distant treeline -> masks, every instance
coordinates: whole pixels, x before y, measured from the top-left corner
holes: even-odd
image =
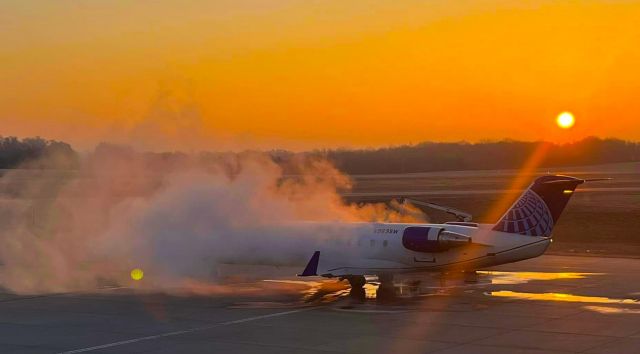
[[[529,142],[509,141],[470,143],[441,143],[427,142],[419,144],[366,150],[329,150],[317,151],[312,154],[328,158],[337,168],[349,174],[369,174],[406,173],[457,170],[511,169],[520,167],[537,149],[544,149],[541,167],[587,165],[596,164],[640,161],[640,143],[623,141],[616,139],[604,139],[589,137],[577,142],[565,144],[556,144],[545,142]]]
[[[4,137],[0,136],[0,169],[18,168],[61,168],[65,169],[77,167],[78,161],[78,155],[69,144],[63,142],[43,139],[39,137],[21,139],[14,137]]]
[[[296,153],[280,150],[270,152],[272,159],[283,166],[286,173],[297,173],[291,161],[300,161],[300,157],[325,158],[334,163],[337,168],[349,174],[369,174],[406,173],[461,170],[508,169],[518,168],[539,149],[543,149],[541,167],[568,166],[640,161],[640,143],[613,139],[603,139],[590,137],[577,142],[565,144],[556,144],[545,142],[531,142],[509,141],[470,143],[445,143],[427,142],[414,145],[408,145],[375,149],[350,149],[320,150],[302,153]],[[0,137],[0,168],[77,168],[79,161],[78,155],[68,143],[38,138],[30,138]],[[203,152],[194,156],[178,152],[156,153],[137,153],[130,147],[102,143],[98,146],[92,155],[92,163],[99,164],[113,158],[124,159],[141,158],[151,170],[168,164],[175,165],[185,164],[195,156],[199,162],[230,161],[231,153]],[[244,152],[245,155],[257,152]]]

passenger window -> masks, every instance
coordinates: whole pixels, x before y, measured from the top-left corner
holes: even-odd
[[[375,240],[371,239],[373,240],[370,240],[370,246],[373,247],[375,246]]]
[[[383,242],[383,247],[387,247],[388,246],[388,242],[389,241],[385,240]]]

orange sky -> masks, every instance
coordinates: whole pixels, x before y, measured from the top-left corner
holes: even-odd
[[[556,1],[288,0],[193,0],[175,1],[3,0],[0,11],[0,135],[36,135],[69,141],[78,148],[88,148],[102,140],[130,143],[145,149],[258,148],[280,147],[299,150],[320,147],[390,145],[432,140],[440,141],[502,139],[569,141],[592,135],[640,140],[640,2],[627,1]],[[573,129],[563,132],[554,125],[555,116],[562,111],[574,112],[577,122]]]

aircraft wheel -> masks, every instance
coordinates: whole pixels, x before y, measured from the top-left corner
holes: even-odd
[[[381,303],[386,303],[394,301],[396,298],[395,289],[392,287],[382,287],[382,286],[377,289],[376,294],[376,300]]]
[[[412,281],[408,283],[409,292],[412,294],[419,294],[420,286],[421,282],[418,280],[414,281]]]
[[[377,301],[382,303],[395,301],[396,297],[395,289],[393,281],[393,275],[384,274],[382,275],[377,275],[380,282],[380,285],[376,291],[376,295]]]
[[[351,288],[349,295],[351,299],[357,302],[364,302],[366,299],[366,294],[364,289],[360,287],[361,288]]]
[[[479,274],[474,270],[472,271],[464,271],[464,279],[465,283],[478,283],[479,281]]]
[[[351,276],[346,279],[349,281],[351,288],[349,294],[352,299],[360,302],[364,302],[366,298],[366,294],[363,287],[366,283],[366,280],[364,276]]]
[[[364,276],[360,275],[358,276],[351,276],[347,278],[352,288],[361,288],[366,284],[366,280]]]

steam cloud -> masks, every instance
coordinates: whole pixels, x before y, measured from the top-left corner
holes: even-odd
[[[265,154],[251,153],[217,155],[214,160],[185,155],[178,159],[152,160],[129,149],[102,146],[84,160],[79,171],[14,170],[1,177],[0,221],[3,227],[0,233],[0,285],[18,293],[39,293],[95,289],[104,279],[126,283],[130,269],[140,266],[145,272],[145,285],[157,290],[205,281],[210,284],[215,282],[217,265],[222,262],[289,264],[303,263],[314,249],[307,247],[311,240],[346,232],[340,225],[354,221],[409,221],[411,217],[388,209],[384,204],[345,205],[336,191],[350,188],[350,180],[325,161],[302,159],[293,162],[291,167],[297,172],[293,177],[284,176],[282,168]],[[332,221],[328,228],[324,221]]]

